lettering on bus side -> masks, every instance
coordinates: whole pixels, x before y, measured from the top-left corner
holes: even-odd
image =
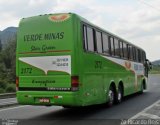
[[[56,40],[65,38],[64,37],[64,32],[59,32],[57,33],[52,33],[38,34],[30,34],[24,35],[24,42],[28,42],[33,41],[31,42],[36,41],[51,40]]]
[[[56,65],[58,67],[63,67],[61,66],[65,67],[68,67],[69,65],[68,60],[69,62],[68,58],[58,58],[57,60],[52,62],[52,64]]]
[[[56,48],[57,47],[53,46],[42,45],[42,50],[43,52],[56,49]]]
[[[32,45],[31,48],[31,52],[36,51],[41,51],[46,52],[51,50],[55,50],[57,48],[54,46],[49,46],[45,44],[41,46],[42,47]]]
[[[31,74],[32,72],[32,68],[21,68],[21,74]]]
[[[95,61],[95,69],[102,69],[102,61]]]
[[[49,33],[44,35],[44,39],[46,40],[59,39],[63,39],[64,35],[64,32],[60,32],[62,33]]]
[[[33,85],[34,84],[37,84],[41,86],[47,86],[47,84],[52,84],[56,82],[55,80],[32,80]]]

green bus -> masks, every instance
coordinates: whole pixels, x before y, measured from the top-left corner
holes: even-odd
[[[71,13],[60,13],[58,14],[46,14],[22,19],[19,24],[17,37],[16,60],[16,79],[17,99],[19,104],[28,105],[46,105],[44,106],[57,105],[67,107],[86,106],[107,103],[110,105],[121,102],[124,96],[139,92],[143,92],[147,87],[148,66],[145,51],[142,49],[111,33],[91,23],[77,14]]]

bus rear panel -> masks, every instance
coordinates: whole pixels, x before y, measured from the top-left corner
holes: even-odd
[[[16,71],[17,77],[17,99],[20,104],[41,105],[81,105],[80,98],[77,100],[79,85],[79,80],[78,73],[76,68],[71,68],[71,66],[75,65],[75,57],[74,59],[75,47],[74,34],[76,33],[76,29],[74,25],[74,16],[71,14],[55,14],[49,15],[38,16],[22,19],[19,25],[18,33],[17,48],[17,61],[16,65],[17,69]]]

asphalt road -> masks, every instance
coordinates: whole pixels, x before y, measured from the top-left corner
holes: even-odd
[[[160,99],[160,75],[150,75],[149,77],[148,86],[148,90],[142,94],[137,94],[127,97],[122,103],[118,105],[114,105],[113,107],[95,106],[85,107],[86,108],[70,109],[66,109],[59,106],[46,107],[40,106],[22,106],[12,107],[4,109],[0,109],[0,118],[3,119],[18,119],[23,120],[23,123],[30,124],[30,125],[36,123],[40,125],[43,124],[54,124],[52,123],[59,124],[68,124],[72,125],[73,124],[77,124],[77,125],[81,123],[84,124],[84,123],[91,124],[95,123],[98,124],[98,123],[103,124],[117,122],[115,119],[129,119],[144,109]],[[107,119],[113,119],[115,120],[109,120]]]

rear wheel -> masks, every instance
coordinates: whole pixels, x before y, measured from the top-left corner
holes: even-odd
[[[115,93],[113,87],[111,86],[108,93],[108,99],[109,97],[108,105],[111,106],[114,104],[115,98]]]
[[[121,103],[123,98],[123,90],[121,85],[119,85],[117,94],[116,99],[116,103]]]
[[[139,93],[142,94],[144,90],[144,84],[142,82],[141,86],[141,89]]]

